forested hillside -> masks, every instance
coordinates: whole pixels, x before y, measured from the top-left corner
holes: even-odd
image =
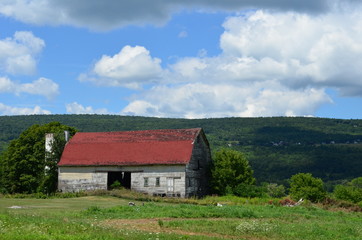
[[[309,172],[331,184],[344,180],[362,176],[362,120],[350,120],[296,117],[246,118],[192,119],[175,119],[140,117],[105,115],[35,115],[31,116],[0,116],[0,152],[4,149],[9,141],[18,137],[21,132],[33,124],[44,124],[54,121],[58,121],[66,125],[75,127],[80,131],[113,131],[176,128],[188,128],[203,127],[213,150],[223,147],[229,147],[244,152],[247,156],[255,172],[255,176],[258,182],[283,182],[295,173],[304,172]]]

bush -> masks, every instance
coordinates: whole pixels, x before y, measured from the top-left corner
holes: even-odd
[[[354,179],[345,185],[337,185],[334,190],[333,194],[337,199],[349,201],[354,203],[358,203],[362,201],[362,177],[361,177]]]
[[[326,197],[326,192],[324,189],[323,185],[323,181],[319,178],[315,178],[309,173],[301,173],[294,175],[291,177],[290,188],[290,193],[291,197],[295,200],[298,200],[302,198],[305,199],[309,200],[312,202],[318,202],[323,201]]]
[[[1,195],[6,194],[9,192],[5,189],[5,188],[0,186],[0,194],[3,194]]]
[[[121,184],[118,180],[117,180],[113,182],[110,186],[111,189],[119,189],[123,188]]]
[[[261,186],[252,185],[246,184],[240,184],[234,189],[233,190],[233,194],[240,197],[254,198],[259,197],[259,198],[267,196],[266,195],[266,188]]]
[[[266,187],[267,194],[271,197],[276,198],[280,198],[286,195],[286,191],[284,186],[283,185],[279,185],[274,183],[269,183],[271,184],[267,184]]]

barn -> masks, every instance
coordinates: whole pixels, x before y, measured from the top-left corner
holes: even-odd
[[[123,187],[136,191],[156,196],[168,196],[179,197],[202,196],[208,193],[208,176],[211,157],[209,143],[201,127],[191,129],[173,129],[134,131],[111,132],[77,132],[66,145],[58,165],[58,189],[63,192],[73,192],[102,189],[109,189],[115,181],[119,181]]]

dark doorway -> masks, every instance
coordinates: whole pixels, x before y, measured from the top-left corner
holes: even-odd
[[[110,187],[114,182],[119,181],[124,188],[130,189],[131,185],[131,172],[108,172],[108,175],[107,188],[110,189]]]

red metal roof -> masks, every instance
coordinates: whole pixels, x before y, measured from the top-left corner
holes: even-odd
[[[114,132],[80,132],[75,134],[65,147],[60,161],[59,166],[97,166],[144,165],[171,164],[186,164],[190,161],[194,142],[202,128],[194,128],[196,129],[154,130],[136,131]]]

